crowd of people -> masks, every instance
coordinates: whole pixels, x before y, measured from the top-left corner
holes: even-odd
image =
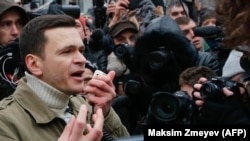
[[[38,16],[32,11],[25,10],[21,1],[7,0],[0,0],[0,7],[0,101],[0,140],[54,140],[62,141],[71,140],[114,140],[143,133],[143,125],[166,125],[171,124],[202,125],[206,124],[223,125],[250,125],[250,76],[249,47],[250,41],[248,24],[250,13],[249,8],[250,2],[246,0],[221,0],[215,1],[215,7],[201,7],[184,0],[171,0],[166,6],[162,0],[109,0],[105,5],[105,19],[102,27],[95,27],[100,15],[93,6],[88,13],[69,14],[61,9],[55,9],[59,3],[52,2],[46,12]],[[180,100],[187,105],[181,113],[175,106],[179,107],[183,105],[175,105],[170,100]],[[93,75],[96,70],[101,70],[105,75]],[[77,6],[76,0],[70,0],[69,5]],[[178,97],[177,93],[186,95],[185,99]]]

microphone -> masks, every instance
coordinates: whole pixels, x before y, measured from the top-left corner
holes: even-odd
[[[208,38],[212,36],[216,36],[222,34],[223,32],[223,31],[222,27],[218,26],[207,26],[203,27],[197,27],[194,29],[194,33],[196,36],[200,36],[206,38],[206,37]]]
[[[91,36],[91,40],[92,39],[96,41],[98,41],[102,39],[104,35],[104,33],[102,29],[97,28],[97,29],[94,30]]]
[[[89,45],[88,45],[91,51],[92,50],[98,50],[103,49],[108,52],[110,52],[112,45],[110,42],[109,38],[105,36],[105,35],[102,29],[98,28],[93,31],[91,37],[90,35]]]
[[[89,46],[91,49],[101,49],[103,45],[103,42],[104,32],[102,31],[103,30],[98,28],[93,31],[91,37],[90,35]]]

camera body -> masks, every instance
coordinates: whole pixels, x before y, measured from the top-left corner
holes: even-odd
[[[61,9],[65,14],[70,16],[76,19],[78,19],[80,15],[80,9],[79,5],[63,5],[62,4]]]
[[[120,59],[124,59],[129,58],[133,55],[134,51],[134,48],[130,46],[126,43],[125,44],[121,44],[115,45],[114,50],[114,54]]]
[[[31,20],[32,19],[36,17],[49,14],[54,15],[65,14],[70,16],[76,19],[78,19],[80,15],[80,9],[79,5],[61,5],[53,1],[51,2],[47,5],[46,4],[43,8],[42,6],[35,10],[29,14]]]
[[[94,17],[94,23],[96,28],[103,28],[106,22],[106,17],[107,19],[106,12],[106,7],[104,5],[105,1],[104,3],[104,0],[93,0],[94,15],[95,19]]]
[[[146,116],[146,123],[144,124],[153,125],[160,125],[173,124],[186,125],[190,125],[192,121],[193,110],[194,105],[192,100],[185,91],[177,91],[173,93],[172,94],[167,92],[158,92],[154,93],[151,102],[149,106],[147,115]]]
[[[223,90],[224,86],[225,87],[231,91],[235,94],[240,94],[239,86],[244,88],[243,84],[227,79],[229,78],[219,77],[215,77],[217,78],[212,78],[211,80],[206,82],[202,84],[202,86],[200,90],[201,97],[206,100],[219,101],[223,101],[223,100],[225,97]]]

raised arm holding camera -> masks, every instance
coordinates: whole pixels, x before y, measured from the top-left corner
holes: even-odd
[[[197,115],[197,124],[239,124],[243,125],[250,124],[250,116],[249,107],[247,107],[245,102],[242,99],[243,96],[248,95],[248,93],[245,88],[250,87],[230,80],[225,80],[227,81],[217,79],[217,80],[208,81],[204,78],[200,78],[199,83],[194,85],[194,88],[198,91],[194,91],[193,96],[198,99],[195,101],[196,105],[200,106],[199,111],[199,115]],[[249,62],[247,61],[249,57],[249,51],[250,37],[249,30],[247,25],[249,22],[250,11],[248,7],[250,6],[250,1],[244,1],[231,0],[231,1],[226,0],[221,0],[216,3],[217,5],[216,9],[217,15],[222,22],[222,24],[225,28],[225,39],[223,42],[226,47],[232,49],[236,49],[243,52],[243,56],[240,63],[241,66],[248,74],[249,70]],[[236,48],[239,47],[244,47],[240,45],[246,45],[245,48]],[[230,66],[233,68],[234,66]]]
[[[109,16],[108,27],[110,27],[117,23],[118,22],[119,22],[122,17],[126,16],[129,9],[128,10],[129,0],[119,0],[116,2],[112,2],[108,4],[108,8],[107,13]]]
[[[211,81],[206,81],[208,80],[204,78],[200,78],[199,81],[200,84],[195,84],[194,87],[197,91],[193,91],[193,96],[196,100],[195,99],[195,104],[200,107],[198,112],[197,115],[195,115],[193,124],[205,124],[234,125],[243,125],[250,124],[250,116],[249,118],[250,112],[249,110],[246,106],[242,98],[246,91],[245,90],[243,84],[236,82],[228,80],[217,78],[212,79]]]

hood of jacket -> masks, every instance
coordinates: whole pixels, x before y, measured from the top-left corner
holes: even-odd
[[[180,29],[177,23],[168,16],[164,16],[157,18],[153,19],[145,29],[143,35],[136,40],[135,47],[135,61],[138,70],[143,76],[146,81],[146,77],[150,82],[149,84],[160,85],[164,84],[168,82],[174,83],[178,82],[178,77],[180,73],[185,69],[189,67],[195,66],[198,55],[198,51],[197,50],[190,40],[188,40]],[[156,62],[152,65],[158,65],[156,70],[149,67],[152,62]],[[153,53],[156,53],[156,55],[152,57],[149,56]],[[163,56],[158,59],[156,59],[160,56]],[[161,61],[163,63],[157,63]]]

